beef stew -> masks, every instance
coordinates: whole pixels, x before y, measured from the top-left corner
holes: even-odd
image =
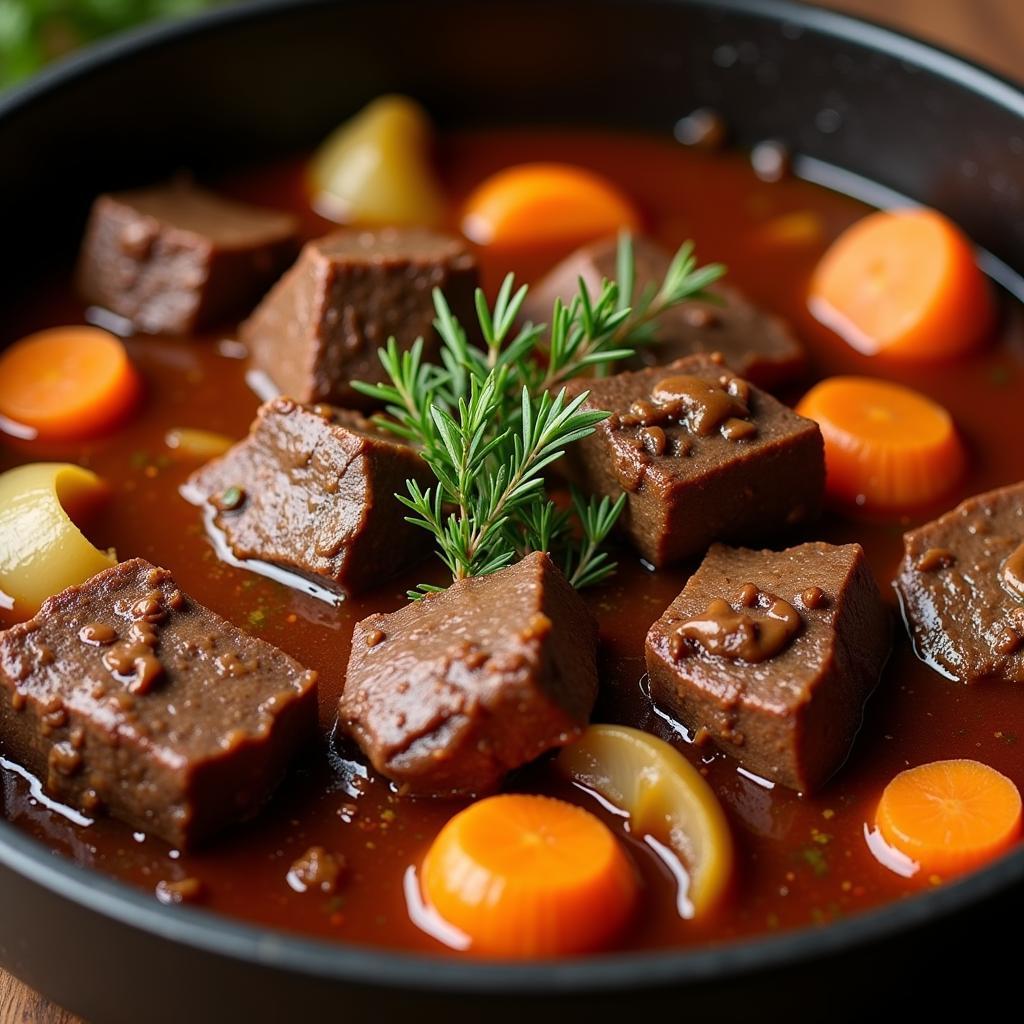
[[[80,851],[84,834],[94,867],[150,889],[201,879],[204,902],[218,911],[308,933],[402,948],[442,948],[406,895],[405,879],[460,803],[410,798],[392,789],[333,729],[355,622],[408,607],[401,591],[423,579],[443,586],[445,574],[431,562],[381,589],[334,605],[219,559],[198,513],[179,494],[198,462],[164,444],[167,432],[193,425],[242,439],[258,403],[246,381],[247,363],[228,323],[207,337],[127,337],[125,345],[147,388],[138,412],[112,433],[76,442],[4,438],[0,467],[59,457],[88,466],[113,484],[113,499],[83,526],[97,543],[171,567],[182,585],[232,622],[276,645],[320,676],[321,744],[314,743],[261,817],[197,851],[170,849],[154,836],[135,842],[118,822],[99,818],[88,828],[30,802],[21,782],[11,777],[3,805],[7,816],[66,852]],[[643,663],[644,637],[681,588],[696,561],[653,573],[623,548],[617,575],[586,596],[601,629],[600,693],[593,721],[620,721],[670,740],[701,772],[726,812],[737,848],[735,890],[726,902],[701,918],[680,916],[675,882],[661,854],[621,830],[621,815],[540,762],[511,777],[509,787],[582,804],[620,837],[645,883],[637,910],[608,948],[639,948],[703,943],[832,919],[938,883],[928,872],[906,877],[879,863],[864,836],[884,785],[908,763],[972,756],[1024,785],[1024,767],[1013,730],[1018,694],[1004,683],[963,688],[939,677],[917,659],[902,632],[849,760],[819,794],[792,794],[698,737],[652,696]],[[786,315],[807,348],[814,375],[875,370],[868,357],[847,348],[809,315],[805,302],[806,279],[828,243],[865,212],[857,203],[790,179],[763,183],[739,155],[696,153],[642,137],[537,134],[456,135],[443,140],[441,167],[455,214],[464,196],[492,171],[524,159],[565,160],[599,170],[635,198],[652,236],[673,246],[692,235],[701,252],[728,264],[728,280],[773,314]],[[1000,337],[963,366],[918,369],[886,364],[884,374],[922,386],[950,410],[976,453],[955,497],[1016,483],[1024,472],[1019,453],[1001,442],[1021,381],[1018,308],[1004,296]],[[942,512],[952,503],[945,499],[933,507],[883,514],[833,504],[815,525],[793,525],[792,541],[860,542],[879,584],[894,578],[904,529]],[[257,171],[217,183],[225,194],[266,207],[291,207],[310,237],[327,230],[304,206],[301,166]],[[10,317],[10,340],[50,324],[82,321],[86,310],[65,279],[41,284]],[[511,255],[487,246],[476,252],[486,290],[493,295],[507,269],[537,281],[564,253],[549,245]],[[327,894],[319,884],[296,886],[290,864],[345,863]],[[807,216],[814,229],[795,245],[779,222],[793,215]],[[820,456],[813,473],[801,474],[799,484],[820,493]],[[701,203],[689,203],[686,183],[703,190]],[[4,757],[22,760],[4,736]]]

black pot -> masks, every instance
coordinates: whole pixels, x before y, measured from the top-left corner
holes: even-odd
[[[0,291],[70,253],[91,199],[98,191],[148,181],[182,166],[206,171],[310,146],[364,102],[387,90],[415,94],[443,122],[585,122],[669,133],[679,117],[704,104],[723,112],[738,145],[778,138],[797,154],[796,171],[870,198],[897,193],[945,210],[989,253],[989,268],[1010,285],[1024,264],[1024,94],[1013,85],[950,55],[873,25],[776,0],[435,0],[264,0],[129,35],[60,65],[0,101],[0,216],[7,253]],[[676,1015],[711,1012],[718,1019],[847,1019],[892,1008],[894,998],[940,990],[947,1004],[967,985],[977,1011],[1000,977],[1011,983],[1016,945],[999,938],[1024,911],[1024,849],[957,883],[821,929],[703,950],[616,956],[546,965],[490,965],[324,944],[239,924],[197,910],[159,907],[151,897],[73,865],[0,821],[0,964],[68,1008],[96,1022],[300,1021],[323,1015],[397,1020],[399,1013],[456,1020],[615,1016],[667,1009]]]

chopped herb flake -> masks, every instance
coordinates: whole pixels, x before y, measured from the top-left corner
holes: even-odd
[[[214,502],[217,508],[223,511],[233,511],[240,507],[244,500],[245,496],[245,492],[241,487],[235,486],[231,486],[218,495]]]
[[[827,861],[825,856],[821,849],[816,846],[809,846],[804,848],[799,852],[802,858],[812,870],[815,876],[819,878],[825,877],[828,873],[829,869]]]

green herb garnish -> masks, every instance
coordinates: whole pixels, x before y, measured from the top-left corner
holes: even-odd
[[[589,393],[568,397],[563,385],[577,376],[607,373],[616,362],[632,355],[636,346],[654,340],[656,317],[672,306],[707,296],[705,289],[725,272],[721,266],[697,267],[691,242],[680,248],[660,288],[647,289],[631,307],[636,265],[630,236],[620,237],[616,270],[621,284],[605,280],[595,298],[581,279],[578,292],[570,304],[555,300],[549,325],[517,324],[528,286],[516,288],[513,274],[505,277],[492,309],[479,289],[476,294],[476,312],[483,347],[473,346],[440,291],[434,290],[435,325],[442,342],[440,364],[424,362],[422,338],[402,353],[392,338],[379,354],[388,379],[385,384],[352,383],[359,392],[385,404],[386,415],[375,418],[379,426],[418,446],[438,483],[424,490],[413,480],[397,498],[411,510],[407,520],[433,533],[442,559],[455,580],[492,573],[532,550],[546,551],[560,561],[571,583],[580,588],[602,582],[617,568],[603,547],[625,504],[625,494],[616,499],[574,496],[571,509],[559,509],[547,495],[543,473],[575,442],[589,435],[608,413],[582,410]],[[423,584],[409,595],[415,598],[439,588]]]
[[[829,871],[828,863],[825,855],[819,847],[815,846],[808,846],[801,849],[800,854],[802,858],[811,869],[815,876],[819,878],[825,877]]]
[[[0,0],[0,88],[33,73],[48,61],[108,34],[124,30],[154,18],[182,16],[227,3],[233,0]]]
[[[243,489],[235,484],[225,489],[216,499],[216,506],[222,511],[233,511],[239,508],[245,499],[245,493]]]
[[[723,277],[726,272],[724,265],[716,263],[698,266],[692,241],[685,242],[676,253],[659,288],[648,287],[638,296],[634,295],[635,264],[631,239],[625,235],[619,243],[617,274],[621,290],[632,307],[620,333],[622,342],[635,348],[656,341],[656,319],[667,310],[686,302],[700,300],[718,302],[717,297],[707,291],[709,287]]]

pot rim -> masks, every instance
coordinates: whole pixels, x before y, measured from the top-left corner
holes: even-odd
[[[44,844],[0,818],[0,864],[25,879],[81,907],[124,925],[194,949],[258,966],[328,980],[432,992],[544,994],[620,990],[702,982],[813,961],[923,926],[1024,881],[1024,846],[960,880],[822,927],[810,926],[765,937],[695,948],[617,953],[548,962],[514,963],[468,960],[445,955],[396,952],[384,948],[304,938],[194,908],[163,906],[147,893],[56,855]],[[737,12],[837,38],[882,53],[952,81],[1024,119],[1024,90],[1009,79],[935,45],[864,19],[787,0],[648,0],[660,4],[682,4]],[[183,20],[164,21],[128,31],[61,60],[0,97],[0,138],[6,122],[112,64],[197,36],[293,11],[335,5],[339,0],[251,0],[245,5],[220,7]],[[604,0],[613,3],[630,3],[636,0]]]

